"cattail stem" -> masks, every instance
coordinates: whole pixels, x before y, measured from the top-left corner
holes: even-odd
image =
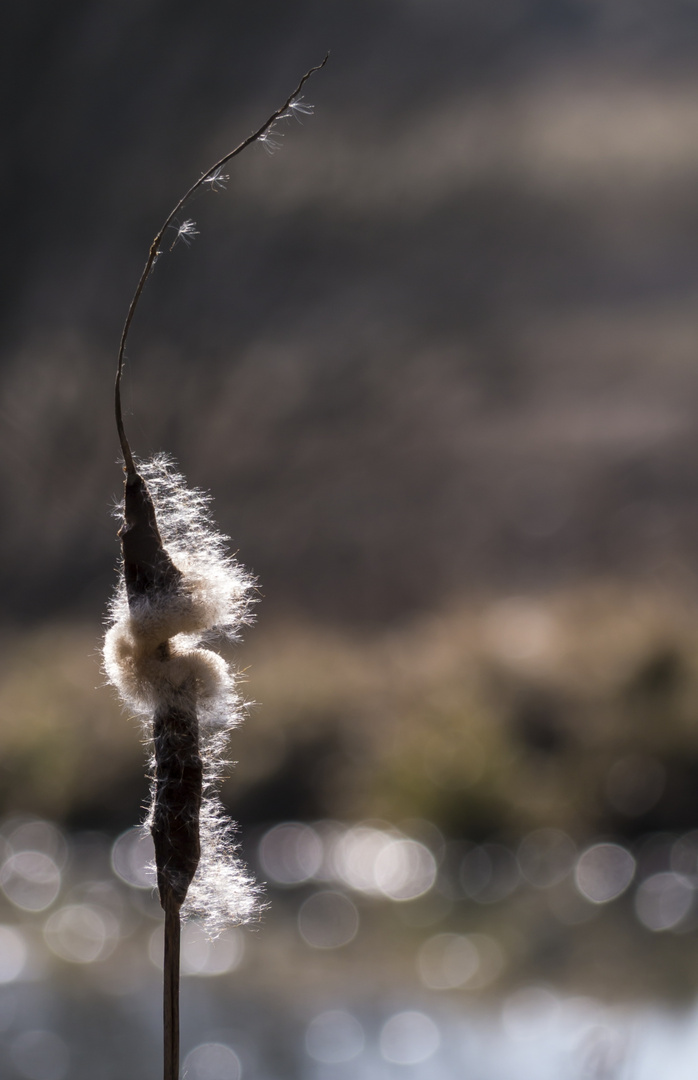
[[[179,1080],[179,991],[180,969],[180,906],[173,894],[169,892],[165,904],[164,963],[163,1008],[164,1057],[164,1080]]]
[[[197,718],[193,699],[190,695],[180,694],[178,704],[156,711],[153,721],[156,772],[155,777],[155,792],[151,828],[155,846],[158,883],[161,903],[165,913],[163,1009],[164,1057],[164,1080],[179,1080],[179,979],[180,957],[180,908],[199,862],[200,854],[199,820],[202,794],[203,767],[199,751]],[[165,644],[160,650],[163,662],[169,658],[169,649]]]
[[[163,1011],[164,1053],[164,1080],[179,1080],[179,1016],[180,908],[199,863],[200,853],[199,825],[203,779],[203,765],[200,754],[195,687],[192,678],[177,686],[169,686],[163,703],[155,709],[152,725],[155,763],[155,784],[151,828],[155,847],[158,884],[161,904],[165,912]],[[144,480],[137,471],[131,473],[127,470],[125,485],[124,523],[120,531],[124,561],[124,575],[129,605],[137,611],[140,604],[176,594],[182,577],[163,548],[151,497]],[[169,643],[166,639],[155,650],[156,663],[166,666],[172,658]]]

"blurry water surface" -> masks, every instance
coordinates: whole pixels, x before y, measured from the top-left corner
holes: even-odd
[[[698,838],[694,833],[664,841],[665,869],[617,843],[600,841],[580,851],[562,830],[534,829],[518,846],[450,844],[427,822],[412,822],[412,835],[385,822],[284,822],[260,831],[253,859],[273,902],[258,928],[232,928],[211,942],[195,922],[185,926],[182,942],[182,1047],[186,1076],[199,1080],[393,1078],[436,1080],[472,1075],[487,1080],[612,1078],[693,1077],[698,1046],[698,1010],[688,986],[681,1005],[654,1004],[639,984],[621,997],[612,983],[595,995],[537,974],[521,927],[540,936],[547,927],[549,949],[571,938],[592,954],[605,949],[608,963],[623,962],[622,939],[630,919],[654,962],[666,962],[672,946],[688,944],[698,909]],[[0,1077],[10,1080],[102,1080],[156,1076],[159,1067],[162,922],[153,884],[151,840],[134,828],[113,839],[101,833],[68,834],[50,821],[13,817],[2,822],[0,957]]]

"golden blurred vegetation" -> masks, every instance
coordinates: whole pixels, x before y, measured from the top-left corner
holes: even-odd
[[[360,634],[316,624],[279,622],[252,627],[236,658],[243,675],[243,694],[255,700],[245,725],[231,737],[231,756],[240,761],[224,788],[227,801],[244,822],[327,817],[343,820],[425,818],[449,836],[480,840],[496,835],[514,837],[546,824],[565,829],[580,842],[598,834],[630,837],[645,831],[698,827],[698,638],[691,600],[667,592],[634,590],[601,583],[593,587],[467,603],[396,628]],[[143,790],[143,758],[138,723],[122,716],[99,671],[97,627],[56,624],[5,635],[0,681],[2,810],[23,809],[66,821],[88,821],[115,829],[133,822]]]
[[[372,971],[371,941],[384,939],[381,953],[409,984],[415,981],[414,954],[426,932],[482,933],[507,958],[493,991],[533,978],[607,997],[640,997],[660,993],[683,999],[694,989],[693,915],[674,932],[653,934],[634,917],[630,897],[597,907],[578,896],[569,877],[546,889],[518,888],[495,903],[475,902],[459,890],[459,860],[482,843],[515,852],[536,829],[551,828],[571,838],[578,851],[599,840],[621,844],[634,853],[640,880],[664,866],[657,853],[698,827],[698,626],[692,598],[655,590],[637,591],[600,581],[589,588],[467,602],[405,625],[368,634],[288,620],[251,628],[237,655],[246,697],[255,699],[245,724],[231,736],[230,753],[238,762],[224,786],[224,798],[243,827],[242,840],[254,864],[255,841],[275,822],[293,820],[387,823],[442,849],[444,877],[437,891],[391,911],[364,901],[362,945],[342,959],[305,971],[303,979],[345,979],[353,964]],[[99,670],[97,627],[83,624],[49,626],[5,635],[0,681],[1,813],[32,812],[74,828],[116,833],[138,821],[146,791],[138,721],[122,715]],[[269,943],[293,916],[293,896],[276,895]]]

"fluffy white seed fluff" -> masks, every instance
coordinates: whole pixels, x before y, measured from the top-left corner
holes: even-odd
[[[200,753],[204,764],[204,796],[201,814],[201,859],[182,910],[183,916],[200,918],[213,936],[228,925],[249,921],[258,911],[258,892],[237,857],[232,836],[233,825],[226,816],[216,793],[229,731],[242,720],[241,704],[230,665],[210,647],[213,640],[238,639],[242,626],[248,621],[252,579],[227,551],[227,539],[213,527],[206,493],[188,488],[168,457],[161,454],[138,467],[150,490],[164,547],[183,577],[179,589],[144,598],[134,607],[129,607],[123,574],[111,605],[109,626],[104,643],[104,670],[126,704],[140,715],[152,750],[152,715],[157,708],[173,703],[183,691],[194,692],[199,726]],[[169,654],[164,660],[160,646],[167,641]]]

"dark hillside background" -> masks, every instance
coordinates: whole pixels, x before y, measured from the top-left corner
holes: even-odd
[[[191,207],[201,235],[160,260],[134,327],[125,386],[132,441],[139,452],[172,451],[191,481],[214,491],[217,516],[261,581],[268,611],[365,625],[394,621],[474,593],[545,588],[606,575],[694,588],[698,482],[696,423],[698,99],[696,88],[698,6],[688,2],[388,0],[248,4],[60,0],[7,5],[3,31],[3,249],[0,473],[5,505],[0,580],[7,622],[100,612],[117,550],[107,505],[120,486],[110,406],[114,359],[124,313],[158,224],[193,178],[268,116],[306,69],[331,50],[329,65],[307,89],[317,115],[287,129],[282,150],[270,158],[256,145],[232,165],[229,188]]]

